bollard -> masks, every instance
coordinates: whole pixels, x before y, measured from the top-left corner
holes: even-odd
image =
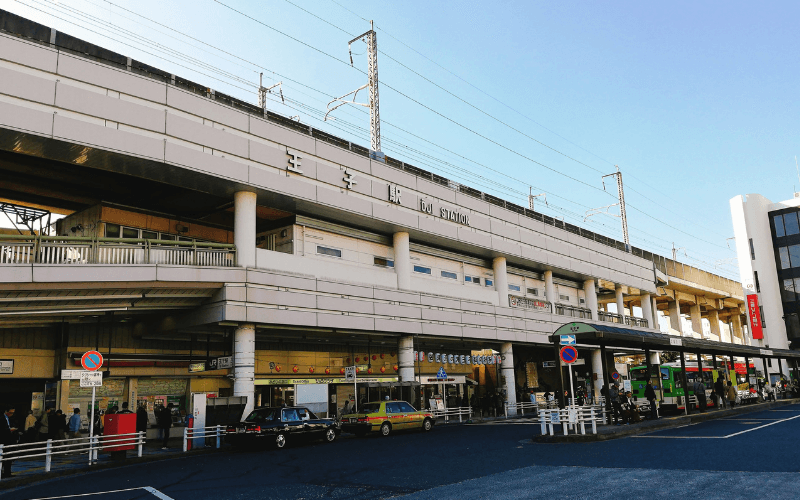
[[[187,451],[188,431],[188,427],[184,427],[183,432],[183,450],[181,451],[185,452]]]
[[[216,427],[216,448],[219,449],[221,445],[221,425],[218,424]]]
[[[93,458],[94,462],[98,462],[98,455],[100,447],[99,442],[100,442],[100,438],[99,436],[95,436],[95,448],[93,454]]]
[[[460,409],[458,410],[459,418],[459,423],[462,423],[463,422],[462,417],[462,410]]]
[[[562,410],[559,410],[560,415],[560,419],[564,436],[568,435],[569,424],[568,419],[568,414],[564,413],[562,413]]]
[[[590,415],[592,426],[592,432],[593,434],[597,434],[596,422],[594,412],[594,408],[590,409]]]
[[[546,426],[545,419],[543,413],[540,412],[539,417],[540,423],[541,435],[545,435],[546,431]]]
[[[51,468],[52,450],[52,439],[48,439],[46,444],[45,467],[45,472],[50,472]]]
[[[585,425],[584,411],[580,409],[580,413],[578,415],[579,422],[580,424],[581,434],[584,435],[586,434]]]
[[[3,459],[3,452],[4,444],[0,443],[0,465],[2,465]],[[2,479],[2,470],[3,470],[2,466],[0,466],[0,479]]]
[[[138,433],[138,439],[139,437],[138,443],[137,457],[142,457],[143,451],[143,446],[145,438],[143,430]]]

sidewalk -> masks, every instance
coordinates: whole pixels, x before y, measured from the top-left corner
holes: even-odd
[[[93,465],[88,465],[88,452],[53,456],[51,463],[51,469],[49,473],[45,473],[45,457],[15,460],[12,465],[12,477],[9,478],[5,476],[0,481],[0,488],[4,489],[33,482],[71,474],[81,471],[90,470],[96,470],[124,465],[165,459],[187,455],[182,450],[183,441],[182,437],[170,438],[168,450],[162,450],[162,442],[158,440],[149,441],[143,446],[142,457],[137,457],[137,449],[126,451],[126,460],[112,460],[110,453],[99,452],[97,463]],[[192,451],[192,454],[217,450],[213,447]]]
[[[800,399],[787,399],[770,402],[756,403],[724,410],[708,409],[704,412],[695,411],[689,415],[684,414],[662,417],[655,421],[647,420],[635,424],[618,426],[614,425],[598,425],[597,434],[576,435],[572,434],[565,436],[557,432],[552,437],[548,434],[542,435],[538,432],[533,436],[532,441],[537,442],[555,443],[562,442],[592,442],[620,438],[635,435],[717,419],[761,411],[792,404],[800,403]],[[561,432],[560,425],[556,427]]]

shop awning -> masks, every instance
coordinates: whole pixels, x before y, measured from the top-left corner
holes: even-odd
[[[724,343],[690,337],[681,337],[630,328],[612,323],[590,323],[574,322],[562,325],[549,338],[550,342],[559,342],[561,335],[567,335],[574,336],[577,344],[640,349],[648,349],[656,351],[681,351],[695,353],[725,355],[733,355],[752,358],[783,358],[800,359],[800,351],[777,349],[765,349],[754,346]]]

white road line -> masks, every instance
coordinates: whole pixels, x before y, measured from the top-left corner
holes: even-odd
[[[106,491],[67,495],[34,499],[29,500],[54,500],[71,498],[86,497],[96,495],[104,495],[114,493],[141,490],[145,490],[161,500],[175,500],[170,497],[149,486],[144,487],[139,487]]]
[[[648,435],[637,435],[631,437],[642,438],[676,439],[725,439],[740,435],[784,422],[800,418],[800,414],[796,416],[782,419],[750,429],[723,436],[670,436]]]

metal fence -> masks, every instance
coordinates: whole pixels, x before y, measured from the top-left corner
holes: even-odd
[[[463,418],[466,416],[468,421],[472,419],[472,409],[469,407],[458,407],[452,408],[438,410],[430,410],[435,419],[444,419],[447,423],[451,418],[454,419],[457,417],[459,422],[463,422]]]
[[[193,448],[193,444],[196,444],[196,440],[202,440],[203,444],[205,448],[207,439],[210,438],[215,440],[216,448],[220,448],[222,443],[222,437],[227,434],[227,430],[221,425],[215,425],[217,426],[197,427],[185,427],[183,430],[183,451],[185,452],[189,451]]]
[[[65,265],[98,264],[120,265],[153,264],[182,265],[220,267],[236,267],[236,250],[234,245],[229,244],[142,239],[35,236],[21,235],[0,235],[0,264],[48,264]]]
[[[142,456],[142,450],[145,443],[145,432],[118,434],[106,436],[96,436],[55,440],[49,439],[45,442],[28,443],[8,445],[0,445],[0,463],[11,461],[45,457],[45,472],[50,472],[53,457],[67,455],[86,454],[90,465],[97,462],[98,452],[102,450],[111,451],[118,451],[120,447],[136,446],[138,458]],[[2,467],[0,467],[0,479],[2,479]]]

